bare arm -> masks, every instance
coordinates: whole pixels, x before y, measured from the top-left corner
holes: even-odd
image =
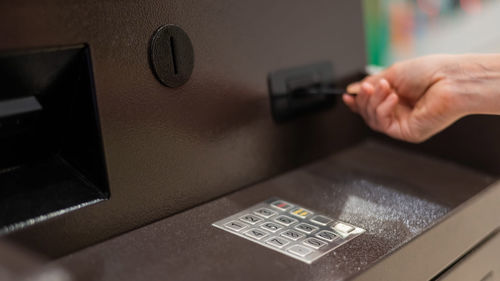
[[[386,134],[394,138],[416,143],[424,141],[447,127],[462,117],[472,114],[500,114],[500,55],[475,55],[435,55],[418,58],[397,63],[378,74],[366,78],[362,81],[349,86],[348,91],[360,92],[356,98],[344,94],[343,100],[353,111],[359,113],[370,127],[375,130]]]

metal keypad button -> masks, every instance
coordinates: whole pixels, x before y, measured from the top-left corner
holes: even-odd
[[[330,242],[336,239],[337,239],[338,236],[334,233],[330,231],[322,230],[316,234],[316,237],[318,237],[327,241]]]
[[[347,234],[353,231],[355,228],[349,225],[339,222],[332,227],[332,228],[337,231],[344,234]]]
[[[297,232],[299,231],[292,230],[289,230],[282,232],[281,235],[294,241],[295,241],[305,236],[304,234]]]
[[[267,218],[271,217],[277,213],[273,211],[266,208],[261,208],[256,210],[255,209],[254,213],[262,217]]]
[[[316,224],[320,225],[325,226],[329,223],[333,221],[334,220],[325,216],[319,215],[317,215],[310,219],[310,221]]]
[[[256,216],[251,214],[248,214],[241,217],[240,216],[240,220],[241,220],[253,225],[260,221],[262,221],[262,219]]]
[[[286,226],[288,226],[296,222],[297,222],[297,220],[287,216],[282,215],[275,218],[275,221]]]
[[[283,228],[283,227],[275,223],[271,222],[267,222],[263,224],[260,227],[265,229],[269,231],[274,233],[275,232]]]
[[[295,229],[296,229],[308,234],[309,234],[317,230],[319,228],[305,223],[301,223],[297,225],[296,224]]]
[[[290,242],[285,239],[278,237],[272,237],[266,241],[266,243],[272,245],[276,247],[281,248],[285,246],[290,243]]]
[[[288,248],[288,251],[294,254],[302,257],[306,256],[312,252],[312,250],[303,246],[299,245],[295,245]]]
[[[271,206],[280,210],[281,211],[285,211],[291,208],[293,205],[285,201],[281,200],[277,200],[270,204]]]
[[[327,243],[315,238],[310,237],[312,238],[308,238],[303,241],[304,244],[315,249],[318,249],[326,245],[327,245]]]
[[[232,221],[230,222],[225,224],[226,227],[235,231],[239,231],[247,227],[247,225],[241,222],[237,221]]]
[[[302,218],[302,219],[307,217],[313,214],[312,212],[306,209],[300,207],[296,207],[290,211],[290,214],[297,217]]]
[[[245,232],[245,235],[249,236],[258,240],[259,240],[269,235],[268,233],[262,230],[257,229],[253,228],[255,229],[251,229]]]

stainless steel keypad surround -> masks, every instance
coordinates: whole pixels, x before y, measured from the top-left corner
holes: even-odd
[[[345,222],[340,221],[329,216],[306,208],[298,204],[277,198],[271,198],[245,210],[213,223],[213,226],[229,232],[309,264],[363,233],[364,229]]]

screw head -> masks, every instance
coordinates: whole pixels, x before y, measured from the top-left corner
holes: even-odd
[[[194,65],[194,53],[191,41],[186,32],[176,25],[168,24],[160,27],[155,31],[151,39],[149,54],[151,67],[153,72],[158,80],[164,85],[172,88],[181,86],[188,81],[192,73]]]

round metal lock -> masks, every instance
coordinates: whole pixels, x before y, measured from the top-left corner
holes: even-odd
[[[186,33],[179,26],[169,24],[160,27],[155,32],[152,37],[150,45],[150,60],[152,71],[160,82],[166,86],[171,87],[178,87],[186,83],[191,76],[194,65],[194,53],[191,41]]]

